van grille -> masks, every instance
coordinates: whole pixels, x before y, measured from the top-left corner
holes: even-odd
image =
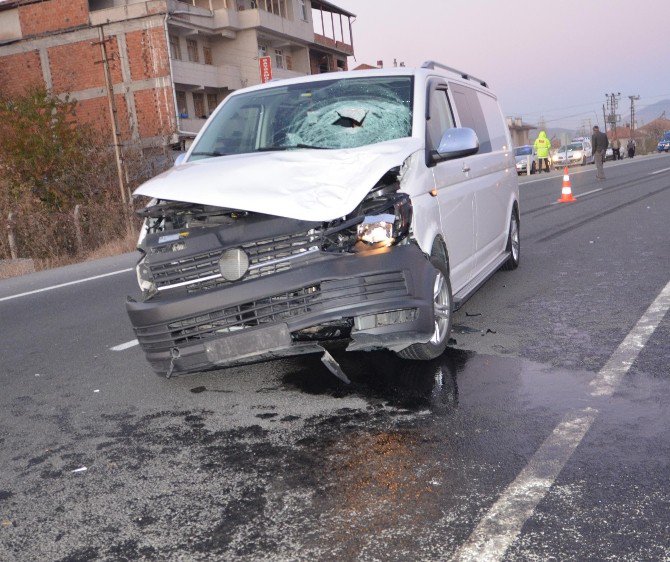
[[[176,259],[169,262],[150,265],[152,275],[157,288],[163,290],[174,286],[187,284],[187,289],[190,293],[214,288],[218,286],[231,283],[219,277],[213,278],[220,275],[218,261],[225,248],[222,247],[208,252]],[[250,257],[250,266],[257,266],[248,272],[243,281],[277,273],[291,269],[291,261],[272,263],[276,260],[297,256],[308,251],[318,237],[314,232],[304,232],[299,234],[286,235],[244,244],[240,246]]]

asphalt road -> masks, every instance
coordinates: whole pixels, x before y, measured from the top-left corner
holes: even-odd
[[[670,156],[659,156],[606,165],[607,181],[596,182],[592,167],[573,169],[571,176],[576,203],[554,204],[561,192],[561,174],[521,178],[522,263],[517,271],[497,273],[456,315],[452,344],[441,358],[430,363],[403,362],[386,353],[337,355],[353,383],[347,387],[329,374],[316,358],[304,357],[165,380],[154,375],[137,347],[123,308],[124,295],[135,293],[134,256],[127,255],[0,282],[0,560],[446,560],[670,560],[670,410],[670,251],[668,221],[670,206]]]

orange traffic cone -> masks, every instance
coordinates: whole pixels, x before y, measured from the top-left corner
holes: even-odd
[[[567,165],[564,169],[562,192],[561,198],[559,198],[557,202],[562,203],[571,202],[576,201],[572,194],[571,183],[568,171]]]

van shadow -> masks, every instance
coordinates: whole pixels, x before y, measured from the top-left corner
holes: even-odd
[[[369,401],[382,401],[395,407],[414,411],[428,409],[434,413],[447,413],[458,404],[458,374],[462,372],[473,353],[448,348],[442,356],[430,361],[412,361],[400,359],[393,352],[331,352],[352,384],[345,384],[329,372],[316,355],[302,357],[296,369],[285,374],[282,380],[285,385],[313,395],[326,395],[335,397],[358,396]]]

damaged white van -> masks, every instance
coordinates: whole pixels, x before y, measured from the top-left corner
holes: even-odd
[[[233,92],[213,113],[185,156],[170,170],[143,184],[134,194],[152,198],[141,213],[145,220],[139,243],[138,281],[143,296],[128,299],[127,311],[148,360],[158,374],[171,375],[291,355],[324,351],[333,339],[348,342],[348,350],[390,349],[403,358],[429,360],[443,353],[449,338],[453,312],[499,268],[515,269],[519,262],[519,213],[517,176],[509,132],[496,99],[484,81],[432,61],[419,68],[342,72],[274,82]]]

